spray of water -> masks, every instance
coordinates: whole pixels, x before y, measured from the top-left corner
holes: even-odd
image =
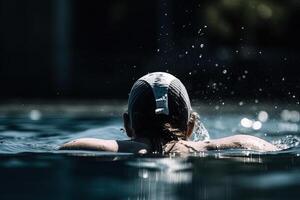
[[[200,117],[198,113],[195,113],[196,117],[195,116],[196,121],[195,119],[195,125],[192,136],[192,140],[195,141],[200,141],[209,140],[210,138],[209,134],[207,130],[203,124],[200,119]]]
[[[272,142],[274,145],[281,149],[290,149],[288,148],[298,147],[300,143],[300,138],[296,136],[292,135],[286,135],[286,136],[277,140]]]

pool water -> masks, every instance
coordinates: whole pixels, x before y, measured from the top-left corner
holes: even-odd
[[[284,104],[249,104],[231,103],[223,105],[210,105],[195,103],[194,109],[200,114],[200,119],[206,127],[211,139],[243,133],[253,135],[263,138],[284,149],[279,152],[263,153],[241,150],[212,151],[180,156],[176,155],[161,156],[157,155],[140,156],[127,153],[118,153],[83,151],[57,151],[58,146],[70,140],[83,137],[92,137],[106,139],[128,139],[126,134],[122,132],[122,113],[125,109],[125,102],[99,102],[101,103],[71,104],[27,104],[23,105],[13,104],[0,106],[0,176],[1,180],[0,199],[132,199],[300,199],[300,151],[299,106]]]

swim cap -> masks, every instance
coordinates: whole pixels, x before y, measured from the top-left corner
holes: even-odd
[[[150,73],[142,77],[135,82],[132,88],[129,96],[128,105],[128,112],[130,120],[131,127],[135,127],[137,123],[148,123],[144,121],[151,121],[147,124],[155,123],[154,122],[157,118],[164,119],[168,119],[174,122],[179,127],[177,128],[186,129],[189,118],[192,110],[189,97],[185,87],[179,79],[168,73],[162,72],[153,72],[155,73]],[[142,118],[139,116],[143,116],[143,122],[138,118]]]

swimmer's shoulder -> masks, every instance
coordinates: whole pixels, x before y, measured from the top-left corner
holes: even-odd
[[[218,139],[211,140],[207,145],[207,148],[210,149],[220,150],[225,149],[245,149],[250,150],[267,152],[270,151],[276,151],[280,150],[279,148],[267,141],[255,136],[239,134],[235,135]]]
[[[254,136],[246,135],[236,135],[207,141],[186,141],[182,140],[178,141],[172,141],[163,146],[164,153],[188,153],[205,151],[212,150],[239,149],[244,149],[267,152],[270,151],[276,151],[281,150],[274,145],[260,138]],[[151,151],[151,147],[150,143],[145,140],[107,140],[92,138],[83,138],[74,140],[64,144],[58,150],[88,150],[103,151],[116,152],[139,153],[148,153]]]
[[[94,138],[82,138],[74,140],[73,140],[64,144],[59,147],[59,150],[89,150],[102,151],[106,151],[117,152],[118,150],[118,145],[116,140],[106,140]]]
[[[248,135],[244,135],[238,134],[240,135],[236,135],[222,138],[205,141],[186,141],[182,140],[178,141],[174,141],[167,143],[164,147],[164,153],[187,153],[200,152],[212,150],[216,150],[237,149],[244,149],[258,151],[267,152],[272,151],[276,151],[281,150],[274,145],[260,138],[254,136]]]

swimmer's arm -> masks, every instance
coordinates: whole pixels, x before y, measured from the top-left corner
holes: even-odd
[[[80,138],[82,139],[77,139],[64,144],[58,149],[61,150],[88,150],[103,151],[118,152],[118,145],[116,140],[107,140],[92,138]]]
[[[206,148],[208,150],[216,150],[231,149],[236,148],[241,149],[245,149],[259,151],[276,151],[281,150],[272,144],[264,140],[254,136],[246,135],[233,135],[235,136],[231,136],[219,139],[212,140],[208,142],[207,141]]]
[[[138,142],[130,140],[119,140],[121,141],[113,140],[107,140],[92,138],[83,138],[75,140],[74,140],[64,144],[58,149],[61,150],[84,150],[101,151],[116,152],[137,153],[141,153],[149,151],[149,149],[148,145]]]

